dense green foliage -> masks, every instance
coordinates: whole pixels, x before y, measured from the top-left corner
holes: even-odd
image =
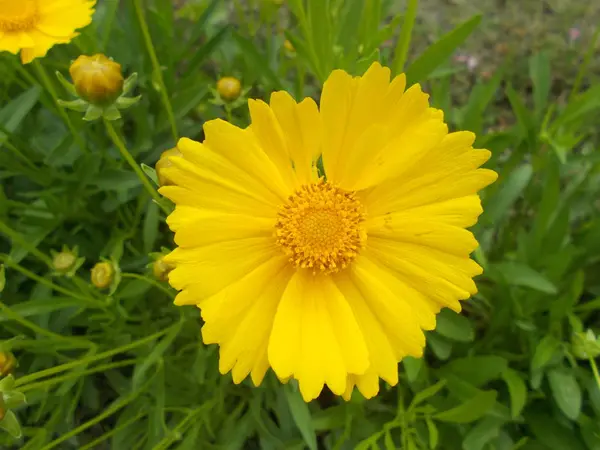
[[[43,449],[333,449],[600,450],[600,382],[593,358],[600,354],[593,332],[600,332],[600,160],[597,118],[600,114],[598,75],[587,70],[598,34],[575,54],[576,78],[553,83],[554,61],[545,50],[517,62],[530,70],[516,79],[507,62],[488,76],[472,77],[467,93],[453,89],[468,70],[452,62],[451,55],[468,39],[477,39],[480,17],[471,18],[416,55],[410,41],[418,38],[418,2],[411,0],[396,17],[397,2],[378,0],[336,0],[242,1],[105,0],[99,3],[93,24],[69,45],[58,46],[44,59],[24,67],[12,54],[0,53],[0,262],[5,268],[0,280],[0,351],[13,352],[18,361],[15,390],[25,393],[28,402],[13,409],[24,433],[18,440],[0,430],[0,448]],[[258,389],[247,380],[238,386],[218,372],[216,347],[201,344],[199,310],[171,305],[175,292],[151,274],[152,254],[173,246],[163,210],[153,201],[115,143],[122,139],[137,162],[149,166],[182,135],[201,140],[203,121],[222,116],[244,127],[249,122],[244,100],[224,104],[215,89],[219,76],[235,76],[243,82],[245,96],[265,98],[274,90],[287,89],[297,98],[319,95],[321,83],[335,67],[359,74],[376,59],[429,90],[433,104],[444,110],[451,129],[469,129],[479,134],[477,145],[494,153],[488,166],[500,173],[499,181],[483,192],[485,212],[474,230],[482,246],[473,255],[486,271],[477,280],[480,292],[465,304],[461,316],[445,309],[428,339],[424,360],[406,359],[399,367],[402,379],[396,388],[384,387],[378,397],[365,401],[357,392],[349,403],[323,392],[319,400],[305,405],[293,383],[281,385],[271,372]],[[137,72],[140,103],[123,112],[124,120],[113,122],[117,136],[111,136],[102,121],[84,122],[80,114],[57,107],[57,98],[72,100],[54,75],[55,70],[67,76],[71,59],[100,51],[120,62],[126,75]],[[112,260],[121,271],[109,294],[90,285],[89,270],[100,260]],[[83,264],[71,278],[55,272],[51,258],[65,246],[77,248]],[[511,122],[497,127],[498,116],[509,117]],[[284,40],[289,39],[296,50],[284,49]]]

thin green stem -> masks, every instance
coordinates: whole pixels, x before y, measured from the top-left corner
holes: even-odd
[[[597,365],[593,357],[590,356],[589,359],[593,374],[599,389],[600,389],[600,376]]]
[[[168,333],[175,327],[181,326],[179,322],[174,325],[166,329],[123,346],[89,357],[84,358],[40,371],[34,373],[17,379],[15,386],[20,386],[31,382],[32,381],[59,373],[83,365],[89,364],[96,361],[110,357],[117,354],[125,352],[159,338]]]
[[[126,406],[131,402],[145,390],[149,387],[151,382],[154,380],[152,376],[143,386],[137,389],[124,398],[120,399],[105,410],[104,412],[84,423],[78,427],[63,435],[46,445],[40,450],[49,450],[57,446],[67,440],[93,426],[115,413],[119,410]]]
[[[120,152],[123,157],[134,171],[147,191],[167,216],[171,212],[162,204],[162,199],[147,177],[144,173],[139,164],[135,160],[131,154],[127,149],[124,142],[118,135],[111,122],[105,119],[104,122],[108,133],[111,139]]]
[[[145,282],[157,288],[166,294],[171,298],[174,298],[174,293],[166,287],[160,283],[154,280],[139,274],[131,273],[121,273],[122,278],[130,278],[140,280]]]
[[[394,58],[392,66],[393,74],[397,75],[403,72],[407,57],[408,51],[410,44],[418,6],[418,0],[408,0],[408,2],[403,23],[394,54]]]
[[[52,259],[40,251],[25,238],[19,233],[14,230],[8,226],[0,220],[0,233],[4,234],[9,237],[10,240],[17,243],[27,250],[41,261],[45,263],[48,267],[52,267]]]
[[[19,387],[19,391],[24,392],[35,389],[45,388],[70,379],[89,375],[95,373],[136,364],[139,361],[136,359],[130,359],[128,360],[115,362],[97,366],[93,368],[80,372],[71,373],[51,378],[52,379],[27,384]]]
[[[5,255],[0,254],[0,259],[8,266],[20,272],[29,278],[58,292],[82,301],[89,305],[97,308],[106,309],[106,304],[102,301],[81,295],[78,293],[62,287],[26,269],[13,261]]]
[[[37,58],[32,64],[38,73],[43,86],[51,96],[59,114],[62,118],[69,129],[74,139],[84,152],[89,152],[85,142],[74,126],[67,112],[60,106],[58,101],[60,100],[52,82],[43,65],[42,65]]]
[[[175,142],[178,142],[178,131],[173,110],[162,74],[161,66],[158,60],[146,20],[141,2],[141,0],[134,0],[133,3],[140,26],[145,44],[153,66],[154,76],[159,85],[161,98],[167,113],[171,128],[171,131]]]
[[[192,423],[192,422],[196,417],[199,414],[206,408],[206,404],[201,407],[188,413],[186,417],[175,426],[161,441],[152,448],[152,450],[164,450],[168,449],[175,440],[177,440],[176,435],[183,434],[186,430]],[[212,402],[206,403],[210,406],[212,406]]]
[[[99,444],[109,438],[115,434],[131,425],[139,420],[148,414],[145,412],[141,412],[137,414],[137,415],[118,426],[103,434],[96,439],[80,448],[80,450],[89,450],[97,448]]]
[[[582,83],[583,77],[591,61],[593,55],[595,51],[597,41],[600,36],[600,27],[598,27],[591,40],[588,47],[582,63],[579,68],[574,84],[569,96],[568,101],[570,102],[578,93]]]
[[[45,329],[22,317],[22,316],[15,312],[2,302],[0,300],[0,310],[5,314],[8,319],[12,320],[33,331],[40,334],[51,338],[80,341],[80,339],[75,338],[61,335],[50,331]]]

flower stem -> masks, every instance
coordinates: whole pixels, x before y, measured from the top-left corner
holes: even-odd
[[[105,372],[114,369],[131,365],[135,365],[138,361],[137,359],[128,359],[128,360],[113,362],[106,364],[97,366],[81,372],[74,372],[37,382],[33,382],[19,387],[19,392],[24,392],[36,389],[45,389],[55,384],[74,378],[86,376],[98,372]]]
[[[36,70],[44,87],[51,96],[60,115],[69,129],[74,139],[82,150],[85,152],[89,152],[85,142],[76,129],[67,113],[59,104],[59,98],[54,86],[43,65],[36,59],[32,63]]]
[[[51,289],[84,302],[91,307],[94,307],[102,309],[106,309],[107,305],[102,301],[77,293],[53,283],[45,278],[38,275],[28,270],[11,260],[8,256],[0,254],[0,261],[4,261],[7,266],[17,270],[29,278],[37,282],[46,286]]]
[[[140,167],[127,149],[123,141],[119,136],[110,121],[104,119],[104,123],[107,130],[108,134],[115,145],[119,150],[122,156],[134,171],[147,191],[163,211],[165,214],[169,215],[170,211],[163,204],[160,196]]]
[[[140,26],[146,47],[153,66],[154,78],[159,84],[161,98],[167,113],[171,128],[171,131],[176,144],[178,140],[178,131],[172,106],[170,102],[169,97],[164,81],[160,64],[158,60],[146,20],[141,2],[141,0],[134,0],[133,3]]]
[[[168,328],[123,346],[101,353],[93,355],[77,360],[27,375],[16,380],[15,387],[22,386],[35,380],[53,375],[83,365],[87,365],[99,360],[107,358],[117,354],[124,353],[132,349],[145,344],[159,338],[164,335],[169,333],[173,328],[181,325],[178,321],[176,324]]]
[[[590,356],[589,359],[593,374],[594,374],[594,377],[599,389],[600,389],[600,375],[595,361],[593,357]]]

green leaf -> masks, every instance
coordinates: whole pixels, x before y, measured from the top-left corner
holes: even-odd
[[[406,72],[407,80],[407,86],[417,82],[424,81],[431,72],[448,59],[455,50],[465,41],[478,25],[481,20],[481,16],[477,15],[468,20],[444,36],[425,50],[423,54],[412,63]]]
[[[501,419],[494,417],[488,417],[477,423],[468,433],[463,440],[462,447],[465,450],[483,450],[489,442],[498,437],[501,427],[504,421]]]
[[[507,368],[502,375],[503,380],[506,382],[509,392],[511,402],[510,406],[511,410],[511,414],[513,418],[517,418],[521,413],[526,403],[527,397],[527,388],[525,383],[519,374],[519,373],[509,368]]]
[[[155,169],[143,163],[140,165],[145,174],[153,181],[156,186],[159,186],[158,178]]]
[[[491,271],[500,275],[505,282],[510,285],[528,287],[547,294],[556,294],[557,290],[556,286],[541,274],[525,264],[507,261],[500,263],[494,264],[490,266]]]
[[[429,398],[437,394],[446,384],[446,380],[440,380],[440,381],[420,391],[416,394],[412,400],[408,409],[410,410],[416,408],[420,404]]]
[[[144,252],[149,253],[154,247],[154,245],[158,237],[159,218],[159,209],[157,203],[150,202],[148,205],[145,216],[143,226],[143,238]]]
[[[546,366],[553,358],[557,353],[558,349],[560,348],[561,342],[552,336],[551,335],[547,335],[540,341],[536,347],[533,357],[531,360],[531,368],[532,372],[537,371]]]
[[[512,108],[516,116],[519,128],[531,147],[535,149],[536,140],[535,129],[536,129],[533,116],[529,110],[526,107],[522,100],[522,95],[518,93],[509,85],[506,88],[506,93]]]
[[[3,392],[4,398],[4,403],[7,409],[13,409],[18,407],[26,403],[26,397],[22,392],[16,391]]]
[[[417,12],[418,0],[408,0],[402,26],[394,54],[394,59],[392,65],[392,74],[397,75],[403,72],[409,48]]]
[[[152,351],[146,356],[144,358],[142,363],[136,366],[133,375],[132,383],[134,389],[138,388],[144,380],[143,378],[146,372],[163,354],[171,345],[181,330],[181,322],[173,327],[171,331],[161,339],[159,343],[155,345]]]
[[[423,366],[423,358],[416,358],[408,356],[402,359],[402,363],[404,367],[407,377],[410,382],[414,382],[417,378]]]
[[[502,373],[507,369],[507,362],[505,358],[490,355],[488,356],[477,356],[455,359],[451,361],[441,369],[444,374],[450,373],[471,384],[476,387],[480,387],[493,380],[500,378]]]
[[[384,436],[384,441],[385,449],[388,450],[397,450],[397,448],[393,441],[393,440],[390,433],[388,432],[386,432]]]
[[[495,194],[486,200],[486,204],[484,216],[485,223],[494,225],[507,218],[515,202],[522,196],[523,192],[528,185],[533,174],[533,170],[531,164],[523,164],[509,174],[507,178],[501,177],[502,183],[499,190]]]
[[[531,430],[536,439],[547,448],[553,450],[585,450],[585,448],[574,431],[567,428],[556,420],[550,414],[545,411],[537,410],[539,411],[531,411],[525,414],[525,422]]]
[[[443,309],[437,317],[436,332],[445,337],[460,342],[470,342],[474,340],[475,334],[471,322],[465,317],[449,309]]]
[[[539,117],[543,112],[546,106],[550,92],[551,78],[551,72],[549,59],[544,52],[540,52],[530,57],[529,62],[529,71],[533,84],[533,94],[536,113]]]
[[[489,391],[482,391],[464,403],[452,409],[438,413],[433,416],[436,420],[453,423],[467,423],[472,422],[484,416],[494,405],[496,401],[497,393],[496,391],[491,390]]]
[[[266,57],[259,53],[253,43],[238,33],[234,31],[233,36],[246,60],[251,64],[256,73],[260,74],[268,81],[271,88],[276,89],[282,89],[281,80],[273,70]]]
[[[426,416],[425,420],[427,426],[429,438],[429,448],[434,450],[437,446],[439,439],[439,435],[437,427],[434,422],[429,416]]]
[[[22,435],[21,429],[18,421],[13,411],[7,411],[4,417],[0,422],[0,429],[4,429],[6,431],[10,434],[16,439],[20,438]]]
[[[5,267],[4,264],[0,264],[0,293],[4,290],[6,283]]]
[[[316,65],[318,69],[317,75],[323,83],[333,68],[333,49],[330,8],[330,0],[308,0],[306,12],[308,21],[308,27],[311,32],[309,41],[316,57]]]
[[[581,411],[582,401],[582,394],[581,389],[573,373],[563,369],[550,370],[547,375],[553,396],[558,406],[567,417],[572,420],[576,421]]]
[[[317,443],[315,430],[312,422],[311,415],[308,405],[303,400],[299,392],[293,389],[292,385],[288,384],[283,389],[293,418],[306,444],[310,450],[317,450]]]
[[[5,130],[12,133],[16,130],[23,120],[30,112],[37,103],[40,97],[42,90],[39,86],[32,87],[15,98],[3,107],[0,111],[0,125],[2,125]],[[0,147],[5,141],[7,136],[4,132],[0,131]]]

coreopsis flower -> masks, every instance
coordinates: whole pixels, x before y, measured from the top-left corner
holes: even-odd
[[[55,45],[69,42],[78,35],[77,30],[90,25],[96,0],[1,0],[0,5],[0,51],[7,51],[14,54],[20,53],[22,62],[27,64],[36,58],[45,56],[49,49]]]
[[[232,372],[235,384],[250,376],[258,386],[270,366],[280,380],[295,379],[306,402],[317,397],[326,384],[334,394],[349,398],[355,386],[367,398],[378,394],[380,378],[392,385],[398,383],[398,363],[406,356],[422,357],[425,341],[423,330],[434,330],[437,314],[444,306],[460,312],[461,302],[478,291],[472,278],[483,271],[469,256],[479,243],[468,229],[483,211],[477,192],[497,179],[497,173],[479,167],[490,158],[490,151],[473,149],[474,135],[466,131],[449,133],[441,111],[431,107],[419,84],[406,89],[404,74],[390,80],[390,70],[375,62],[362,77],[353,77],[340,69],[333,72],[324,85],[319,108],[311,98],[297,103],[285,92],[273,92],[269,103],[249,100],[251,125],[244,130],[221,120],[206,122],[204,143],[183,139],[177,145],[183,156],[170,159],[172,166],[162,170],[173,184],[159,190],[177,206],[166,221],[175,233],[177,248],[164,259],[176,267],[169,273],[169,283],[179,291],[174,304],[199,306],[204,323],[202,331],[204,343],[220,345],[220,373]]]

